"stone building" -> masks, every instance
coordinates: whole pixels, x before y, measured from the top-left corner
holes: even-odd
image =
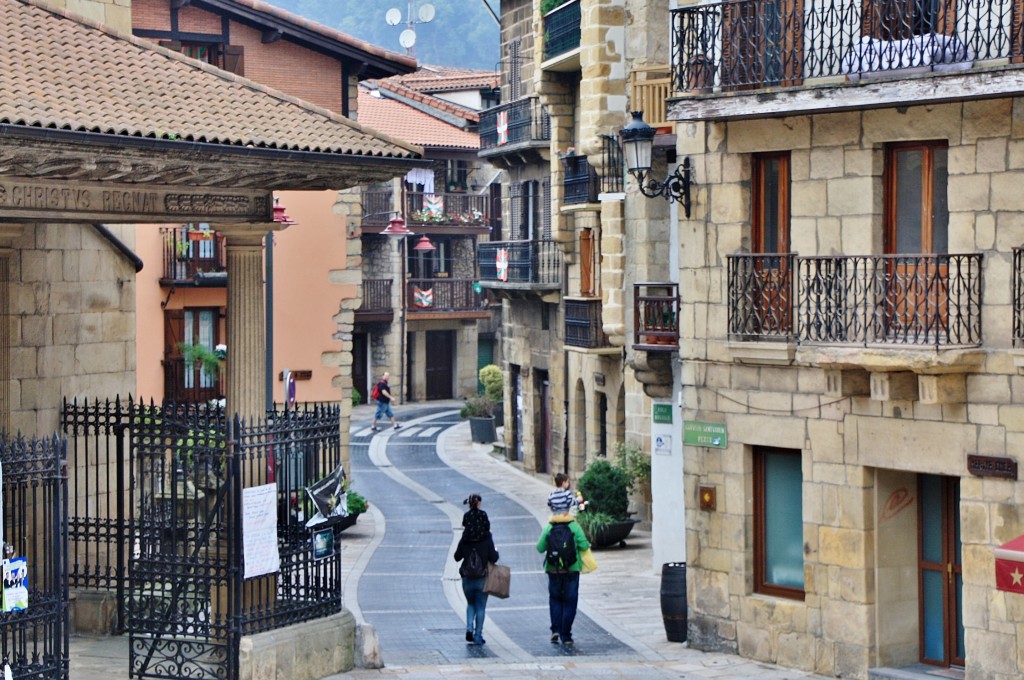
[[[1024,592],[997,588],[995,562],[998,546],[1024,533],[1024,487],[1017,470],[1024,433],[1022,341],[1022,119],[1019,6],[1000,3],[882,3],[853,1],[837,3],[683,3],[669,14],[675,46],[669,118],[676,122],[677,153],[692,162],[696,186],[692,217],[672,225],[680,231],[682,401],[687,424],[716,429],[723,438],[685,450],[691,644],[841,677],[868,678],[886,668],[926,664],[969,679],[1006,680],[1024,675]]]

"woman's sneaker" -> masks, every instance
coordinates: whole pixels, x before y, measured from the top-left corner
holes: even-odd
[[[552,632],[550,638],[550,642],[553,644],[557,644],[559,641],[559,634],[556,632]]]

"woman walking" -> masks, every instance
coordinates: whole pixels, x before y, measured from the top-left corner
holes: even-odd
[[[488,594],[483,591],[487,572],[487,565],[498,561],[499,555],[494,545],[487,513],[479,508],[483,498],[478,494],[472,494],[462,502],[470,508],[464,515],[462,520],[463,532],[454,554],[454,559],[462,562],[459,569],[464,593],[467,601],[466,626],[466,641],[476,645],[481,645],[486,643],[482,635]]]

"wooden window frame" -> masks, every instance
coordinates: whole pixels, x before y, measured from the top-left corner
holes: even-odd
[[[911,254],[897,252],[897,217],[898,177],[896,160],[898,152],[916,149],[922,149],[922,199],[921,212],[922,228],[920,252],[912,254],[923,254],[934,253],[935,216],[933,212],[935,189],[935,151],[939,149],[948,150],[948,142],[944,140],[920,141],[893,143],[886,146],[885,153],[883,184],[885,188],[883,222],[884,226],[884,249],[886,254]],[[948,222],[946,226],[948,243]]]
[[[754,508],[753,513],[754,535],[754,592],[759,594],[795,600],[804,601],[806,594],[805,589],[775,584],[766,580],[767,541],[766,536],[767,527],[765,506],[767,498],[765,483],[765,465],[768,454],[782,454],[796,456],[802,458],[802,454],[799,450],[783,449],[771,447],[754,447],[753,456],[754,467],[753,482],[753,494]],[[801,569],[805,561],[801,558]],[[801,488],[803,483],[801,474]],[[802,503],[802,497],[798,501]]]
[[[778,213],[776,217],[778,226],[777,241],[782,246],[775,252],[784,253],[789,252],[790,242],[791,212],[791,156],[789,151],[758,154],[752,155],[751,208],[751,252],[759,254],[766,254],[765,245],[765,229],[767,214],[766,202],[767,194],[765,185],[767,174],[764,167],[768,161],[779,161],[779,182],[781,191],[778,197]]]

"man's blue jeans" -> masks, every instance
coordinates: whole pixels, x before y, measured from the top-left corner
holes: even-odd
[[[551,631],[558,634],[561,641],[572,640],[572,626],[577,612],[580,572],[570,572],[558,573],[548,572],[549,592],[549,605],[551,625]]]
[[[485,577],[479,578],[462,578],[462,585],[467,602],[466,617],[466,629],[473,634],[473,641],[477,644],[483,644],[482,632],[484,624],[486,607],[489,595],[484,592]]]

